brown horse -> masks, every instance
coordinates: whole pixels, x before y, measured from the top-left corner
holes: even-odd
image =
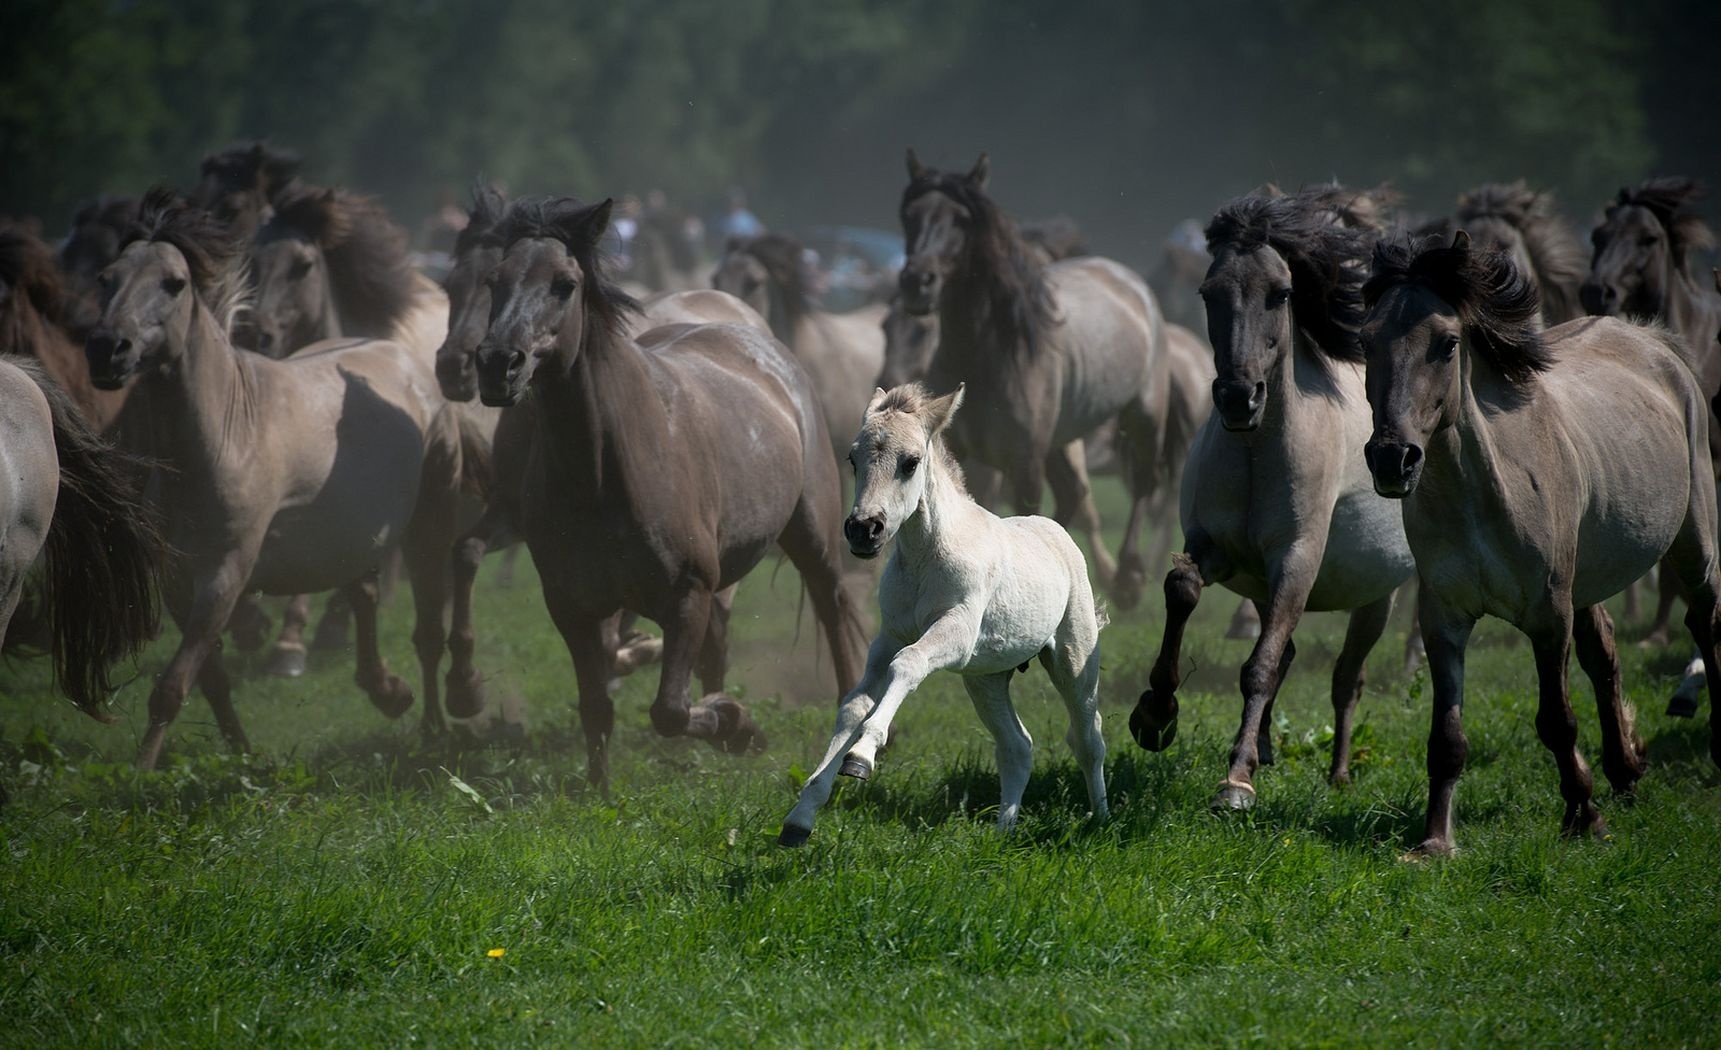
[[[1018,512],[1037,513],[1047,483],[1053,488],[1057,521],[1096,521],[1079,439],[1115,419],[1137,473],[1129,479],[1133,499],[1146,500],[1159,483],[1169,385],[1164,362],[1163,323],[1152,293],[1138,275],[1111,260],[1088,256],[1045,265],[986,191],[990,163],[984,154],[968,174],[943,173],[923,165],[911,149],[907,158],[909,181],[900,205],[907,260],[898,280],[904,307],[913,314],[939,314],[939,344],[927,377],[935,391],[947,391],[966,381],[971,402],[986,408],[957,417],[950,437],[959,454],[998,468],[1011,485]],[[1089,531],[1096,576],[1109,587],[1115,569],[1095,528]]]
[[[731,753],[763,746],[758,727],[742,704],[722,695],[688,706],[688,683],[698,649],[713,650],[707,630],[714,593],[735,583],[778,543],[799,570],[831,648],[839,689],[851,687],[858,675],[862,630],[841,578],[841,488],[822,417],[805,374],[786,350],[762,332],[738,325],[675,325],[653,329],[636,340],[628,331],[633,302],[606,282],[596,248],[609,222],[610,201],[595,206],[563,198],[516,201],[503,225],[504,258],[492,277],[491,325],[477,353],[480,397],[491,405],[518,405],[531,385],[541,414],[534,429],[521,508],[521,524],[542,580],[546,605],[574,660],[591,780],[607,792],[609,739],[613,726],[605,625],[623,607],[654,618],[664,630],[663,669],[650,716],[659,734],[703,739]]]
[[[230,745],[246,748],[221,653],[220,634],[242,592],[289,594],[346,587],[357,622],[358,681],[383,713],[398,717],[412,704],[412,691],[385,666],[377,649],[375,570],[384,551],[398,542],[405,552],[418,615],[414,639],[423,671],[425,718],[433,727],[442,719],[435,674],[444,642],[445,578],[463,484],[481,473],[481,447],[439,395],[431,369],[391,342],[331,340],[281,362],[234,349],[226,333],[244,282],[245,256],[219,221],[158,189],[146,197],[134,237],[103,277],[109,293],[102,320],[85,345],[93,381],[114,390],[134,380],[149,393],[151,432],[131,438],[155,465],[150,486],[175,555],[165,590],[166,606],[182,631],[181,643],[150,696],[150,724],[139,750],[139,767],[152,769],[193,680],[200,684]]]
[[[864,408],[883,365],[884,350],[882,325],[888,308],[878,303],[836,315],[821,309],[799,241],[780,234],[766,234],[755,238],[732,241],[712,278],[712,287],[736,296],[768,319],[772,333],[796,356],[811,379],[828,424],[832,446],[839,461],[845,458],[859,428]]]
[[[1576,235],[1558,214],[1551,194],[1530,188],[1521,180],[1511,183],[1489,183],[1460,196],[1455,216],[1456,225],[1467,232],[1479,250],[1499,250],[1511,255],[1520,272],[1534,277],[1542,300],[1542,319],[1548,327],[1585,315],[1579,291],[1587,269],[1586,253]]]
[[[1462,231],[1448,248],[1389,243],[1377,247],[1361,339],[1367,353],[1367,386],[1374,424],[1365,452],[1377,492],[1403,502],[1403,520],[1420,579],[1421,623],[1435,693],[1428,750],[1429,798],[1422,854],[1453,851],[1452,797],[1468,751],[1461,723],[1464,653],[1475,621],[1487,614],[1515,624],[1532,641],[1540,691],[1536,729],[1558,765],[1566,834],[1602,833],[1605,825],[1592,800],[1592,775],[1577,747],[1577,726],[1568,695],[1567,666],[1575,635],[1578,660],[1595,689],[1603,736],[1602,766],[1617,793],[1629,794],[1644,770],[1643,747],[1623,698],[1611,620],[1601,604],[1665,557],[1674,566],[1691,602],[1686,621],[1702,654],[1712,698],[1710,755],[1721,765],[1721,687],[1715,485],[1708,447],[1709,411],[1676,335],[1611,319],[1580,319],[1543,333],[1536,284],[1504,254],[1475,251]]]
[[[238,239],[249,240],[269,218],[273,201],[296,185],[301,159],[297,154],[276,148],[263,141],[233,146],[205,156],[200,164],[200,179],[189,196],[192,204],[209,212]]]
[[[90,380],[81,345],[58,320],[72,296],[48,246],[26,228],[0,222],[0,354],[37,359],[57,385],[70,395],[87,423],[100,434],[116,421],[126,400],[123,392],[98,391]]]
[[[84,712],[102,721],[112,721],[102,708],[111,690],[109,667],[130,655],[155,634],[158,611],[157,565],[163,551],[147,510],[136,500],[124,460],[94,435],[76,406],[39,364],[0,359],[0,538],[0,648],[4,645],[33,563],[42,555],[44,572],[31,618],[47,626],[47,640],[60,690]]]
[[[138,202],[135,198],[103,195],[81,206],[74,216],[71,230],[59,249],[58,258],[67,285],[60,319],[78,345],[99,319],[102,299],[97,279],[102,270],[116,258],[124,235],[136,218]]]

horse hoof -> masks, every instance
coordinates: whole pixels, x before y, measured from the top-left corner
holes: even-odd
[[[778,845],[785,848],[798,848],[802,846],[810,839],[811,829],[785,824],[779,836]]]
[[[473,718],[483,712],[487,703],[486,691],[481,678],[475,670],[459,677],[451,670],[445,677],[446,704],[449,714],[457,718]]]
[[[1681,694],[1676,694],[1670,698],[1666,712],[1668,716],[1688,719],[1695,716],[1698,706],[1697,697]]]
[[[1453,856],[1458,852],[1456,846],[1449,840],[1431,838],[1425,840],[1402,855],[1399,860],[1409,863],[1417,863],[1434,858],[1445,858]]]
[[[278,643],[269,656],[265,666],[265,671],[269,676],[285,678],[297,678],[303,675],[307,668],[307,650],[302,644]]]
[[[839,771],[840,775],[852,778],[863,782],[869,780],[873,772],[871,764],[852,754],[845,757],[844,761]]]
[[[1349,787],[1351,783],[1351,777],[1348,770],[1337,770],[1329,773],[1328,781],[1330,788],[1339,789]]]
[[[1210,810],[1216,813],[1243,812],[1252,809],[1255,802],[1255,793],[1252,787],[1234,782],[1227,782],[1222,785],[1210,804]]]
[[[1169,707],[1169,717],[1163,721],[1156,718],[1152,710],[1155,705],[1154,692],[1149,690],[1142,693],[1130,717],[1129,725],[1132,736],[1140,747],[1151,752],[1163,752],[1175,739],[1177,734],[1178,712],[1177,704],[1174,698],[1168,700],[1165,706]]]
[[[765,735],[743,705],[729,697],[720,696],[709,701],[709,706],[717,715],[719,723],[718,733],[712,738],[712,744],[728,755],[761,754],[767,747]]]
[[[409,686],[398,676],[390,674],[380,687],[369,694],[373,704],[386,718],[397,719],[409,711],[414,702],[414,696]]]

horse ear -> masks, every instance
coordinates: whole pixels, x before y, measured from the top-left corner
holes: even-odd
[[[1460,229],[1455,232],[1451,246],[1452,249],[1461,252],[1469,252],[1471,245],[1471,237],[1464,229]]]
[[[911,146],[907,148],[906,159],[907,170],[911,181],[917,181],[926,175],[928,169],[919,159],[914,148]]]
[[[877,386],[869,401],[866,411],[869,414],[877,410],[887,396],[886,389]]]
[[[953,392],[932,402],[930,414],[932,423],[931,433],[936,434],[942,432],[949,424],[964,400],[965,384],[960,384]]]
[[[989,178],[989,154],[983,151],[979,156],[974,166],[969,173],[967,177],[969,181],[981,189],[985,189]]]
[[[608,228],[613,205],[613,197],[605,200],[582,211],[571,223],[571,234],[579,243],[588,248],[596,245]]]

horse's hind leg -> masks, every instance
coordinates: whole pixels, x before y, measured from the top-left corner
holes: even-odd
[[[309,618],[310,594],[297,594],[290,598],[283,611],[283,619],[280,633],[270,653],[265,666],[266,673],[278,677],[295,678],[301,676],[306,670],[307,650],[303,640],[303,633]]]
[[[1099,586],[1109,589],[1116,575],[1117,566],[1106,547],[1098,513],[1093,501],[1091,484],[1087,473],[1085,445],[1078,440],[1049,452],[1046,462],[1046,480],[1053,492],[1055,508],[1053,518],[1061,524],[1072,523],[1080,529],[1087,540],[1094,577]]]
[[[724,687],[728,658],[728,625],[731,615],[735,588],[731,586],[716,593],[713,597],[712,608],[698,658],[696,670],[703,690],[707,695],[721,692]]]
[[[215,716],[219,729],[230,748],[238,754],[248,753],[250,748],[232,701],[230,677],[224,665],[222,646],[218,639],[209,651],[198,674],[198,683]]]
[[[1567,666],[1572,634],[1572,613],[1556,606],[1547,621],[1529,631],[1536,662],[1539,698],[1536,725],[1539,738],[1552,754],[1559,770],[1561,794],[1566,802],[1561,831],[1568,835],[1605,834],[1605,823],[1593,803],[1593,779],[1587,764],[1579,752],[1576,719],[1570,704],[1567,676]]]
[[[483,682],[474,665],[475,637],[472,615],[472,593],[480,565],[489,548],[490,511],[475,528],[453,546],[451,558],[451,579],[452,607],[448,640],[450,667],[445,679],[446,703],[449,714],[457,718],[473,718],[484,710],[486,703]]]
[[[1132,494],[1129,516],[1126,521],[1110,589],[1111,596],[1120,608],[1127,610],[1137,607],[1145,590],[1147,575],[1146,565],[1139,550],[1140,533],[1144,519],[1150,516],[1148,508],[1149,501],[1145,496]],[[1158,515],[1152,515],[1156,520],[1156,531],[1164,534],[1163,554],[1155,560],[1161,564],[1169,555],[1169,531],[1158,527]]]
[[[1064,702],[1070,722],[1066,739],[1082,771],[1092,814],[1096,818],[1104,821],[1109,815],[1103,764],[1106,752],[1101,726],[1098,692],[1100,661],[1096,637],[1085,639],[1061,636],[1054,645],[1041,653],[1041,662]],[[1097,623],[1092,629],[1097,636]]]
[[[1577,658],[1594,689],[1602,733],[1602,764],[1605,773],[1616,794],[1630,794],[1644,771],[1643,743],[1634,726],[1634,712],[1623,700],[1620,671],[1613,623],[1605,608],[1599,604],[1577,611],[1574,620],[1574,639]]]
[[[685,736],[705,741],[729,754],[754,753],[765,749],[765,737],[743,704],[729,697],[719,695],[689,706],[688,689],[697,652],[704,641],[711,612],[712,591],[693,585],[677,596],[670,615],[660,622],[663,628],[663,653],[658,690],[649,713],[654,727],[663,737]]]
[[[562,598],[562,589],[549,580],[545,580],[544,591],[545,604],[574,664],[581,728],[587,747],[587,778],[607,801],[610,796],[610,769],[608,745],[614,729],[614,706],[608,690],[614,656],[615,618],[595,618],[581,613]]]
[[[1141,693],[1129,721],[1132,736],[1143,749],[1156,752],[1164,750],[1176,737],[1178,709],[1175,693],[1181,681],[1179,664],[1183,635],[1188,620],[1196,608],[1204,583],[1222,578],[1213,545],[1204,533],[1197,531],[1187,537],[1186,553],[1172,555],[1173,567],[1164,582],[1167,618],[1160,648],[1150,673],[1149,688]]]
[[[414,699],[412,692],[403,680],[389,671],[380,653],[377,626],[377,620],[380,589],[376,570],[372,570],[346,588],[354,617],[357,667],[354,680],[367,694],[374,706],[388,718],[398,718],[411,707]]]
[[[439,550],[433,543],[426,549],[411,552],[408,566],[415,610],[413,641],[420,666],[423,692],[423,712],[419,729],[427,735],[441,734],[446,727],[438,688],[439,667],[447,637],[444,623],[448,608],[449,570],[446,547]]]
[[[840,554],[840,529],[838,504],[833,499],[820,500],[812,488],[804,494],[777,542],[801,575],[832,654],[839,696],[845,695],[856,683],[862,670],[863,648],[866,641],[861,619],[842,577]]]
[[[1000,780],[1000,805],[996,826],[1001,831],[1008,831],[1016,824],[1032,764],[1032,739],[1017,715],[1009,695],[1010,671],[998,674],[964,677],[963,682],[978,715],[995,740],[995,754]]]
[[[1334,710],[1334,730],[1333,751],[1328,780],[1335,786],[1350,783],[1349,767],[1354,714],[1364,686],[1366,659],[1385,629],[1393,604],[1393,595],[1384,598],[1352,611],[1342,649],[1335,664],[1332,681],[1332,702]]]
[[[1646,648],[1658,648],[1666,646],[1670,640],[1670,622],[1673,605],[1679,593],[1679,582],[1675,567],[1669,560],[1664,558],[1657,571],[1657,602],[1653,621],[1646,635],[1639,644]]]

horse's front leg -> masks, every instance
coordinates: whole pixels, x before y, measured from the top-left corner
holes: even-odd
[[[377,623],[380,589],[377,571],[373,569],[345,588],[353,611],[356,646],[355,682],[364,690],[375,707],[388,718],[393,719],[404,715],[414,702],[412,690],[404,680],[390,671],[380,652]]]
[[[1334,710],[1334,741],[1328,781],[1335,786],[1350,783],[1349,768],[1354,715],[1364,687],[1366,658],[1384,631],[1392,609],[1393,596],[1390,592],[1386,597],[1352,611],[1343,646],[1334,667],[1331,697]]]
[[[1095,580],[1101,588],[1109,589],[1115,579],[1118,565],[1107,550],[1098,512],[1093,500],[1091,485],[1086,466],[1086,450],[1083,442],[1078,440],[1051,451],[1046,460],[1046,478],[1053,491],[1055,508],[1053,518],[1061,524],[1074,524],[1084,535],[1088,542],[1089,554]],[[1137,520],[1132,508],[1131,522]]]
[[[1256,794],[1252,775],[1263,762],[1272,763],[1269,712],[1296,652],[1291,637],[1304,609],[1318,569],[1323,536],[1318,544],[1287,551],[1279,570],[1272,578],[1267,602],[1259,607],[1262,615],[1262,631],[1239,676],[1243,707],[1239,729],[1230,753],[1228,771],[1210,805],[1216,811],[1245,810],[1253,806]],[[1312,559],[1302,553],[1310,548],[1316,553]]]
[[[566,589],[552,580],[545,580],[544,596],[547,609],[569,652],[575,671],[581,729],[587,745],[587,779],[607,801],[610,796],[610,768],[608,746],[614,727],[614,705],[609,693],[609,683],[612,675],[619,614],[603,617],[590,615],[565,599]]]
[[[880,635],[871,645],[861,680],[839,703],[834,730],[825,754],[805,783],[796,805],[785,818],[778,845],[794,847],[804,844],[810,835],[818,811],[828,800],[840,770],[865,779],[871,771],[847,753],[856,739],[861,725],[872,711],[881,692],[888,666],[900,647],[886,635]]]
[[[295,678],[303,675],[307,665],[307,649],[303,640],[303,632],[308,622],[311,596],[307,593],[291,596],[284,609],[281,630],[265,664],[265,673],[276,677]]]
[[[191,598],[182,608],[180,645],[156,682],[149,699],[149,722],[136,759],[139,770],[153,770],[159,761],[168,728],[177,717],[193,681],[198,679],[249,578],[252,560],[234,555],[194,583]],[[241,751],[248,745],[227,697],[224,672],[207,680],[209,699],[230,745]]]
[[[1172,556],[1173,567],[1165,580],[1166,621],[1161,645],[1150,673],[1149,688],[1141,693],[1129,721],[1132,736],[1142,748],[1155,752],[1162,751],[1174,741],[1177,731],[1178,705],[1175,694],[1182,678],[1179,663],[1185,626],[1196,607],[1205,584],[1222,581],[1231,574],[1206,532],[1196,529],[1187,536],[1186,552]]]
[[[1574,623],[1574,641],[1578,662],[1593,685],[1602,733],[1602,762],[1605,773],[1616,794],[1631,794],[1645,770],[1644,742],[1636,730],[1634,712],[1624,700],[1613,621],[1603,606],[1597,605],[1577,611]]]
[[[659,687],[650,712],[653,725],[662,736],[685,736],[706,741],[725,753],[736,754],[763,751],[766,737],[743,704],[721,693],[706,697],[699,704],[688,706],[688,690],[695,660],[706,639],[714,595],[706,587],[695,585],[678,596],[668,617],[662,621],[663,645]]]
[[[875,763],[877,754],[886,744],[895,715],[907,696],[934,671],[964,666],[971,655],[979,632],[980,613],[967,607],[959,607],[945,613],[930,625],[917,641],[898,650],[889,661],[878,703],[866,717],[854,745],[850,748],[849,757],[870,767]]]
[[[1455,851],[1452,814],[1455,789],[1467,758],[1467,741],[1462,729],[1465,650],[1475,622],[1474,618],[1444,608],[1426,585],[1419,585],[1418,617],[1428,662],[1433,698],[1430,732],[1427,743],[1426,764],[1429,783],[1424,838],[1412,852],[1413,856],[1447,856]]]

